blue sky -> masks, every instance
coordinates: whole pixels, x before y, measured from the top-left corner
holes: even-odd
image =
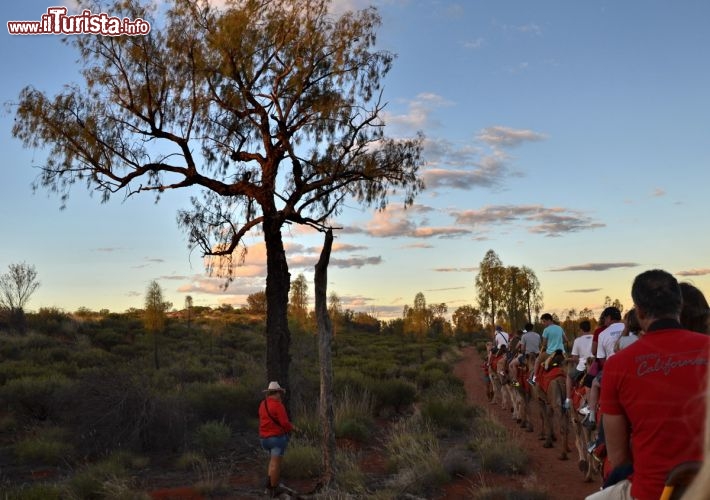
[[[383,19],[377,44],[398,56],[384,84],[389,135],[410,136],[420,129],[426,134],[424,179],[428,187],[407,212],[395,198],[383,214],[350,202],[343,212],[329,276],[330,290],[339,294],[345,307],[371,312],[383,319],[396,316],[422,291],[429,303],[447,303],[450,312],[460,305],[475,304],[475,269],[489,248],[496,251],[505,265],[531,266],[541,282],[546,310],[557,312],[569,308],[599,310],[607,295],[630,307],[629,287],[635,275],[649,268],[664,268],[710,293],[709,233],[705,219],[710,210],[708,183],[710,179],[710,63],[705,55],[710,44],[710,3],[701,0],[678,2],[647,0],[577,2],[376,0]],[[188,252],[186,239],[176,225],[176,210],[187,206],[188,192],[167,193],[157,205],[152,197],[114,198],[106,205],[77,185],[63,211],[57,197],[30,189],[45,152],[26,150],[10,135],[14,114],[10,105],[0,116],[0,143],[4,177],[0,187],[0,273],[9,263],[26,261],[36,266],[42,285],[29,304],[29,309],[52,306],[71,311],[81,306],[118,311],[142,306],[147,284],[156,278],[173,304],[181,308],[188,293],[197,305],[244,304],[246,295],[264,288],[263,247],[255,234],[239,278],[223,293],[220,280],[206,276],[201,255]],[[0,101],[11,104],[26,84],[54,94],[62,84],[80,81],[76,53],[56,36],[14,37],[3,31],[0,44],[5,70],[0,82]],[[303,272],[310,280],[322,237],[294,228],[286,236],[292,275]],[[2,4],[3,20],[38,20],[54,2],[30,0]],[[334,8],[364,7],[369,1],[334,2]]]

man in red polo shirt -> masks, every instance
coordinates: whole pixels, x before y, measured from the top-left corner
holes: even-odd
[[[588,499],[620,499],[657,500],[660,496],[668,473],[681,462],[701,460],[705,414],[705,395],[710,345],[710,337],[684,329],[679,322],[682,300],[678,282],[673,276],[663,270],[652,270],[640,274],[634,281],[631,292],[640,323],[645,333],[639,340],[610,358],[605,362],[601,398],[601,410],[605,430],[608,458],[614,467],[630,464],[634,467],[631,477],[592,495]]]

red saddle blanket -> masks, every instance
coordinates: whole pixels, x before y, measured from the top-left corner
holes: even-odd
[[[540,370],[537,376],[536,381],[538,383],[541,390],[546,393],[551,382],[553,380],[558,377],[564,377],[565,374],[562,368],[557,365],[548,371]]]

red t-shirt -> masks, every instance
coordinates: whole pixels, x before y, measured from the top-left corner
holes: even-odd
[[[286,410],[282,402],[272,397],[266,397],[261,403],[259,407],[259,434],[261,438],[266,438],[281,435],[292,431],[293,426],[289,420]],[[265,404],[268,404],[268,414],[266,410]]]
[[[600,401],[602,414],[624,415],[630,424],[634,472],[632,479],[631,495],[638,500],[656,500],[660,497],[668,472],[683,461],[703,460],[703,433],[705,418],[705,395],[710,345],[710,336],[676,328],[647,332],[638,341],[606,360]]]

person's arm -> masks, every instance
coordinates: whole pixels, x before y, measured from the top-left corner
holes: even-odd
[[[286,433],[288,433],[292,431],[294,427],[290,421],[286,412],[285,407],[280,401],[279,403],[270,407],[270,410],[274,409],[273,413],[273,417]]]
[[[614,467],[632,462],[632,457],[629,438],[630,438],[630,426],[627,418],[623,415],[613,415],[605,414],[602,417],[608,458]]]

